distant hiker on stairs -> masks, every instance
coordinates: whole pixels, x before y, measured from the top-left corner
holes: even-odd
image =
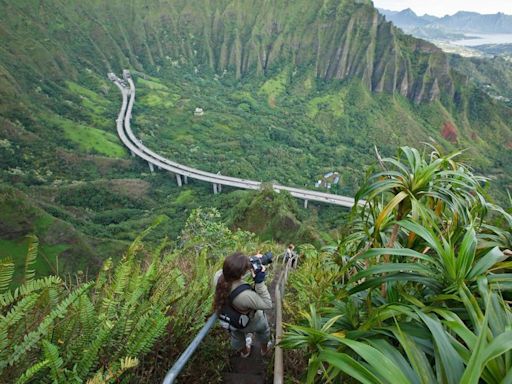
[[[266,355],[270,348],[270,328],[263,310],[272,309],[272,300],[265,283],[265,270],[264,266],[258,271],[253,270],[249,257],[241,253],[234,253],[226,258],[222,269],[215,274],[214,281],[216,288],[214,302],[214,311],[218,313],[221,324],[230,331],[232,348],[243,357],[248,357],[251,352],[252,339],[248,334],[253,333],[261,346],[261,354]],[[244,282],[243,277],[251,270],[254,281],[254,288]]]
[[[298,260],[298,256],[296,252],[294,251],[295,247],[294,243],[290,243],[285,251],[283,261],[284,264],[287,264],[290,260],[290,265],[292,268],[296,268]]]

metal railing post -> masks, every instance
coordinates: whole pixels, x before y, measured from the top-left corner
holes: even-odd
[[[276,339],[276,344],[274,354],[274,377],[273,384],[282,384],[284,381],[284,358],[283,351],[279,344],[281,340],[283,332],[282,325],[282,300],[284,296],[284,290],[288,275],[289,268],[291,264],[291,258],[286,264],[284,271],[282,271],[275,289],[276,324],[276,329],[275,333]]]

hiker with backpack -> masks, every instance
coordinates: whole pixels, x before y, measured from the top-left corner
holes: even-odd
[[[294,243],[290,243],[285,251],[283,259],[283,263],[286,264],[290,261],[290,265],[292,268],[296,268],[298,259],[298,254],[294,251],[295,247]]]
[[[252,333],[261,344],[261,353],[264,357],[271,348],[269,323],[263,311],[272,308],[272,300],[265,283],[265,266],[260,263],[255,271],[250,258],[242,253],[238,252],[227,257],[224,262],[222,270],[217,272],[215,276],[216,291],[213,306],[218,315],[222,326],[230,331],[232,348],[245,358],[249,356],[251,352],[252,338],[247,334]],[[243,277],[251,270],[254,282],[254,287],[244,282]],[[263,255],[256,255],[257,258]]]

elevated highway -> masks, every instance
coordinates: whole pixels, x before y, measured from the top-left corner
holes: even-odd
[[[176,175],[177,182],[180,186],[190,178],[207,182],[213,184],[214,193],[220,192],[223,185],[244,189],[260,190],[262,182],[226,176],[212,173],[186,166],[163,157],[154,152],[142,144],[140,140],[135,137],[131,128],[131,121],[133,106],[135,102],[135,85],[128,70],[123,70],[124,81],[111,72],[108,78],[117,85],[122,94],[122,105],[116,122],[117,132],[122,142],[130,151],[132,155],[137,156],[148,162],[151,171],[154,171],[154,167],[168,171]],[[353,198],[321,192],[280,185],[275,183],[271,185],[276,192],[286,191],[295,197],[303,200],[306,208],[308,201],[313,201],[342,206],[350,208],[356,203]]]

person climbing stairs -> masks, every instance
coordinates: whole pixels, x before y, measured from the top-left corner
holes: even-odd
[[[268,376],[268,369],[273,355],[271,347],[265,356],[262,356],[260,342],[253,337],[251,339],[251,351],[248,357],[244,358],[238,354],[234,354],[230,357],[228,369],[223,374],[223,383],[228,384],[263,384],[272,382],[267,380]],[[275,303],[275,287],[281,273],[282,266],[277,266],[274,272],[274,277],[270,285],[270,290],[273,304]],[[266,315],[271,329],[275,329],[275,306],[270,310],[265,310]]]

